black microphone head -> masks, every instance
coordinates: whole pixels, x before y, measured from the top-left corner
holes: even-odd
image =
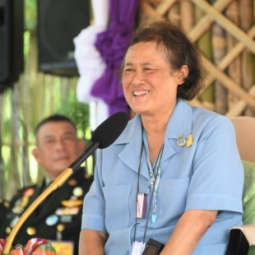
[[[129,119],[127,115],[123,112],[119,112],[111,116],[98,126],[94,132],[93,131],[92,139],[90,139],[94,142],[98,142],[99,144],[98,148],[102,149],[107,147],[113,143],[119,136],[125,128],[127,124]]]

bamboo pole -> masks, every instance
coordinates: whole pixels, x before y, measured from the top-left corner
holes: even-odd
[[[239,42],[236,46],[229,51],[227,55],[224,56],[224,57],[217,66],[218,66],[219,69],[223,71],[224,70],[232,63],[245,48],[245,45],[241,42]],[[205,80],[205,89],[218,77],[216,76],[211,73],[207,76]],[[249,30],[248,34],[251,38],[255,37],[255,25]],[[202,89],[201,94],[203,91]]]
[[[236,82],[237,84],[241,84],[241,59],[239,55],[244,49],[246,47],[241,43],[239,43],[242,46],[238,52],[230,54],[230,52],[234,52],[235,48],[238,43],[238,40],[234,37],[231,34],[227,33],[227,49],[229,53],[228,55],[233,57],[232,58],[228,60],[228,62],[223,69],[219,69],[223,70],[228,66],[227,72],[230,78]],[[236,25],[239,26],[239,9],[238,2],[235,0],[229,6],[226,11],[226,17],[232,22]],[[230,92],[229,94],[228,92],[228,106],[230,110],[235,104],[236,104],[239,99],[236,95]],[[222,65],[223,63],[224,59],[223,61],[222,59]],[[224,58],[227,59],[227,56]],[[237,54],[234,56],[232,55]]]
[[[208,31],[204,33],[203,34],[197,41],[197,45],[200,51],[206,58],[211,60],[212,58],[212,57],[211,36],[210,31]],[[200,97],[199,97],[202,102],[207,104],[207,105],[211,104],[212,105],[214,101],[214,89],[212,85],[211,87],[209,87],[200,94]],[[199,20],[204,14],[202,10],[195,6],[195,20]]]
[[[245,90],[249,89],[251,85],[255,80],[254,72],[255,68],[253,54],[247,49],[246,48],[242,54],[242,83]],[[252,0],[242,0],[242,3],[240,3],[240,26],[244,32],[247,32],[254,22],[252,6]],[[249,116],[255,116],[255,111],[249,107],[244,111],[244,115]]]
[[[140,26],[143,23],[145,23],[149,20],[147,19],[159,20],[163,19],[162,18],[160,14],[145,0],[142,0],[140,3],[140,7],[142,11],[143,14],[146,14],[141,17],[140,18]]]
[[[219,81],[221,81],[222,84],[233,93],[234,93],[241,98],[246,101],[247,104],[250,105],[254,110],[255,108],[255,101],[251,95],[250,95],[243,89],[237,84],[229,78],[226,74],[222,73],[220,69],[214,65],[207,59],[204,56],[203,58],[202,56],[203,62],[207,70],[211,72],[214,76],[216,76]]]
[[[229,117],[233,117],[241,115],[241,114],[247,105],[245,101],[243,100],[239,100],[226,114],[225,116]],[[255,98],[255,84],[249,89],[248,93],[254,98]]]
[[[181,1],[180,5],[181,21],[181,26],[182,30],[186,32],[187,33],[192,29],[194,22],[194,11],[193,4],[188,0],[184,0],[186,1]]]
[[[166,14],[172,7],[177,1],[175,0],[163,0],[165,1],[161,1],[163,2],[157,6],[156,10],[158,14],[162,16]]]
[[[204,102],[201,101],[195,98],[196,99],[193,99],[187,102],[190,104],[190,105],[203,108],[213,111],[215,111],[214,105],[212,103]]]
[[[220,26],[216,23],[214,23],[212,27],[212,37],[213,55],[213,59],[215,64],[217,65],[225,54],[226,54],[226,40],[224,31],[221,26]],[[215,110],[219,113],[224,115],[227,111],[227,90],[217,79],[215,82]]]
[[[168,12],[167,19],[173,24],[178,27],[180,27],[181,20],[180,17],[180,5],[178,1],[176,1],[174,5],[171,5],[171,7]]]
[[[190,105],[198,107],[205,108],[202,102],[195,98],[196,99],[193,99],[187,102],[190,104]]]
[[[208,13],[212,18],[230,33],[235,37],[241,41],[249,48],[251,52],[255,53],[255,42],[250,39],[246,34],[245,32],[244,32],[236,26],[225,17],[220,12],[205,1],[203,0],[190,0],[193,2],[200,8],[204,11]]]
[[[209,28],[214,21],[214,20],[209,14],[205,13],[205,14],[201,19],[197,21],[195,25],[189,33],[189,35],[192,41],[195,42],[196,42],[201,35]],[[213,7],[220,11],[220,12],[224,10],[233,0],[218,0],[214,3]]]
[[[17,102],[17,106],[19,113],[18,121],[19,131],[18,135],[19,139],[19,140],[16,141],[16,145],[19,149],[19,153],[18,157],[20,162],[20,171],[21,187],[27,186],[27,185],[31,184],[29,167],[28,160],[28,134],[27,125],[28,127],[29,123],[27,120],[27,115],[29,115],[29,109],[26,100],[29,94],[29,88],[27,83],[25,81],[24,76],[25,75],[21,76],[17,84],[15,85],[18,92],[19,97],[19,101]],[[24,145],[18,145],[22,143]]]
[[[18,189],[22,187],[22,184],[20,180],[20,174],[18,161],[19,159],[19,146],[16,145],[19,143],[19,130],[18,113],[18,109],[17,105],[18,99],[18,93],[17,88],[15,85],[14,87],[11,94],[11,107],[12,111],[11,120],[11,169],[10,174],[11,178],[10,179],[14,181],[14,182],[10,184],[9,189],[10,189],[8,193],[9,198],[13,196],[16,192]]]

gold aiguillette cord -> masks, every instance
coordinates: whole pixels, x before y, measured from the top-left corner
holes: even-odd
[[[73,170],[70,168],[66,168],[46,189],[41,193],[27,209],[22,215],[17,223],[12,230],[8,238],[7,239],[6,245],[5,245],[3,254],[8,254],[10,251],[11,246],[16,235],[19,230],[25,221],[38,206],[39,205],[55,190],[59,187],[73,174]]]

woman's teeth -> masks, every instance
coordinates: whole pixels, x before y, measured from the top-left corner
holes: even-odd
[[[149,93],[149,91],[141,91],[137,92],[139,91],[134,91],[133,94],[134,96],[138,96],[145,95]]]

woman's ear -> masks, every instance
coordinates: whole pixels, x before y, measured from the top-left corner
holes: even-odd
[[[178,81],[178,85],[179,85],[183,84],[185,80],[188,76],[189,72],[189,69],[187,65],[182,65],[182,66],[178,72],[178,78],[177,76]]]

